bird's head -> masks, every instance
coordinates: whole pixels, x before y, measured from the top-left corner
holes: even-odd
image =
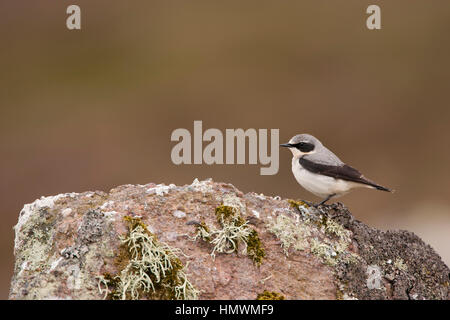
[[[318,147],[322,145],[320,141],[312,135],[306,134],[300,134],[291,138],[288,143],[282,144],[280,146],[289,148],[292,153],[294,157],[299,158],[304,155],[314,153]]]

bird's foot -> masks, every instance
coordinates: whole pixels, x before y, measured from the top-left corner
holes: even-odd
[[[331,194],[329,195],[322,201],[314,206],[317,210],[318,207],[323,205],[326,206],[325,203],[329,200],[335,196],[337,195],[335,194]]]
[[[305,204],[309,207],[312,207],[317,209],[321,204],[322,206],[322,204],[320,201],[319,203],[315,203],[311,201],[303,200],[299,200],[297,201]]]
[[[296,199],[297,204],[305,204],[308,208],[312,208],[316,210],[317,211],[322,212],[321,207],[327,206],[328,205],[324,203],[329,199],[325,199],[325,200],[321,202],[315,203],[314,202],[301,199],[297,200]],[[297,206],[297,210],[301,213],[301,211]]]

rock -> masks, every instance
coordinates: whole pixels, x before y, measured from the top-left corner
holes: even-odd
[[[196,180],[191,185],[181,186],[156,184],[119,186],[108,193],[100,192],[74,193],[42,198],[23,207],[15,229],[15,267],[10,290],[10,299],[80,299],[129,298],[156,299],[160,298],[211,299],[254,299],[267,295],[288,299],[449,299],[449,269],[432,248],[410,231],[379,231],[356,220],[341,203],[312,208],[301,202],[294,202],[254,193],[244,194],[230,184]],[[156,264],[154,259],[163,259],[167,264]]]

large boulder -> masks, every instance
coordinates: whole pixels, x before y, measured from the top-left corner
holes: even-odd
[[[300,201],[294,201],[253,193],[244,194],[230,184],[196,180],[190,185],[125,185],[113,189],[108,193],[97,191],[44,197],[24,206],[15,229],[15,268],[10,291],[10,299],[254,299],[258,298],[295,299],[449,299],[449,269],[432,248],[410,231],[380,231],[355,220],[349,211],[340,203],[313,208]]]

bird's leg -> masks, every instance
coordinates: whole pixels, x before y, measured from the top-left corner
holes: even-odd
[[[326,202],[336,195],[337,194],[331,194],[327,196],[324,200],[317,204],[313,205],[313,206],[317,208],[318,207],[325,204]]]

